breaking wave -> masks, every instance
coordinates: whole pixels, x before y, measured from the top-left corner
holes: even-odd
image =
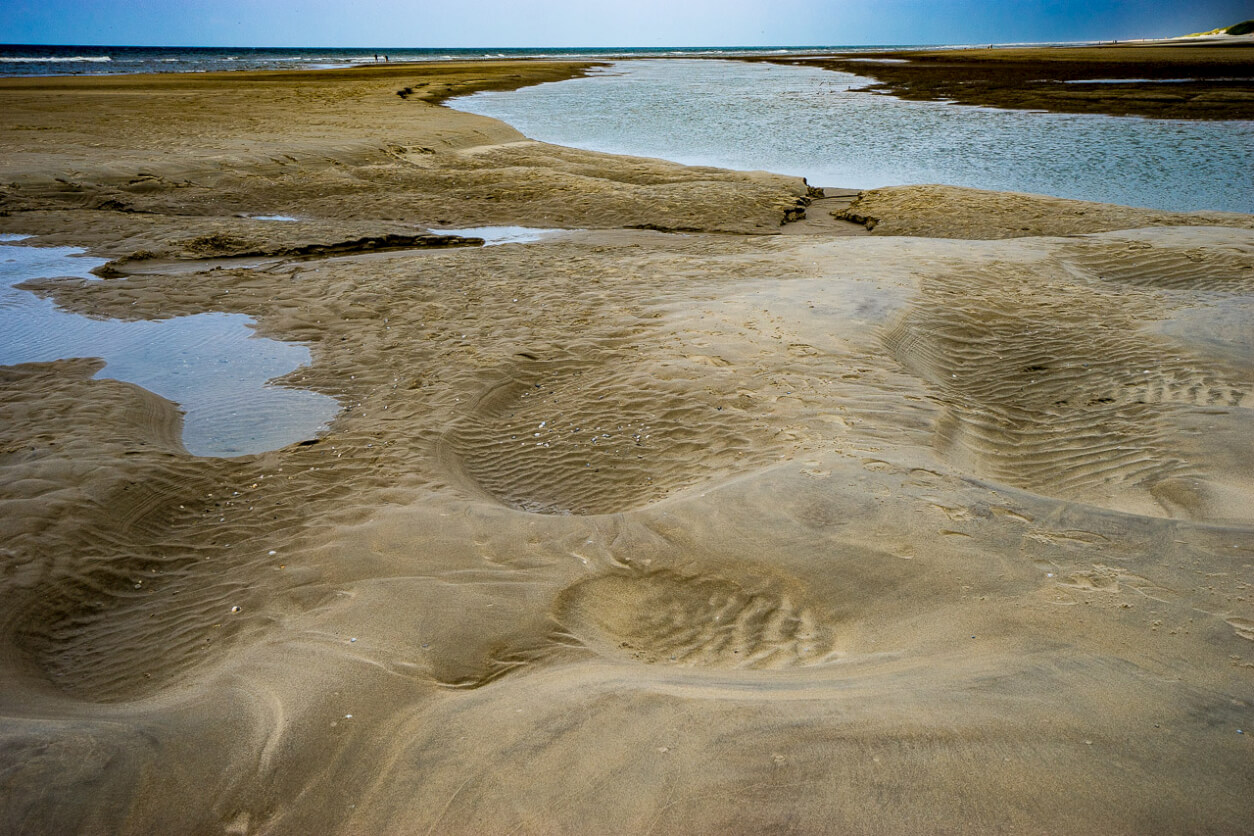
[[[64,57],[0,57],[0,63],[100,63],[113,61],[110,56],[68,56]]]

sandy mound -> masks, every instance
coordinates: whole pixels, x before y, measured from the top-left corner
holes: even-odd
[[[838,212],[838,218],[866,225],[875,234],[982,240],[1025,237],[1070,235],[1158,226],[1228,226],[1248,229],[1254,226],[1254,221],[1247,215],[1211,212],[1173,213],[1009,192],[997,192],[949,186],[928,185],[884,188],[863,192],[849,207]]]
[[[637,227],[751,232],[776,231],[785,219],[803,214],[808,192],[801,178],[687,167],[663,161],[599,155],[532,142],[503,123],[435,106],[436,87],[451,83],[457,91],[516,86],[577,76],[590,65],[525,62],[476,62],[465,66],[369,68],[351,72],[205,76],[103,77],[74,80],[0,79],[7,118],[0,128],[0,211],[17,212],[66,208],[207,218],[242,214],[285,215],[308,220],[391,222],[455,228],[518,222],[540,227]],[[396,96],[399,85],[429,84],[425,96]],[[59,141],[31,145],[33,131]]]

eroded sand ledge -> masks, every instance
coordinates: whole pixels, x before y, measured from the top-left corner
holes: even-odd
[[[117,258],[118,279],[33,284],[72,310],[129,318],[225,309],[253,315],[266,335],[309,342],[316,361],[289,381],[339,397],[346,410],[318,442],[231,461],[189,458],[178,445],[178,410],[134,386],[90,378],[98,364],[83,360],[0,369],[0,508],[3,820],[9,830],[56,832],[685,832],[1240,832],[1254,816],[1250,694],[1254,683],[1253,229],[1250,216],[1189,216],[930,187],[864,193],[846,213],[875,219],[871,233],[811,203],[809,219],[781,227],[809,198],[801,180],[591,154],[530,142],[501,123],[432,106],[448,90],[566,78],[577,66],[518,63],[219,77],[0,81],[0,227]],[[344,242],[488,223],[589,229],[542,244],[345,253]],[[271,253],[262,268],[235,267],[232,255]],[[279,225],[240,216],[277,212],[302,219]]]

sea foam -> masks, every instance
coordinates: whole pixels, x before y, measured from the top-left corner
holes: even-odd
[[[103,63],[112,61],[112,56],[68,56],[64,57],[0,57],[0,63]]]

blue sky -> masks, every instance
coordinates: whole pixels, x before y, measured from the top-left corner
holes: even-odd
[[[801,45],[1000,43],[1162,37],[1226,25],[1254,17],[1254,0],[879,0],[637,0],[633,2],[597,2],[593,0],[189,0],[0,0],[0,42],[44,44],[397,47]]]

